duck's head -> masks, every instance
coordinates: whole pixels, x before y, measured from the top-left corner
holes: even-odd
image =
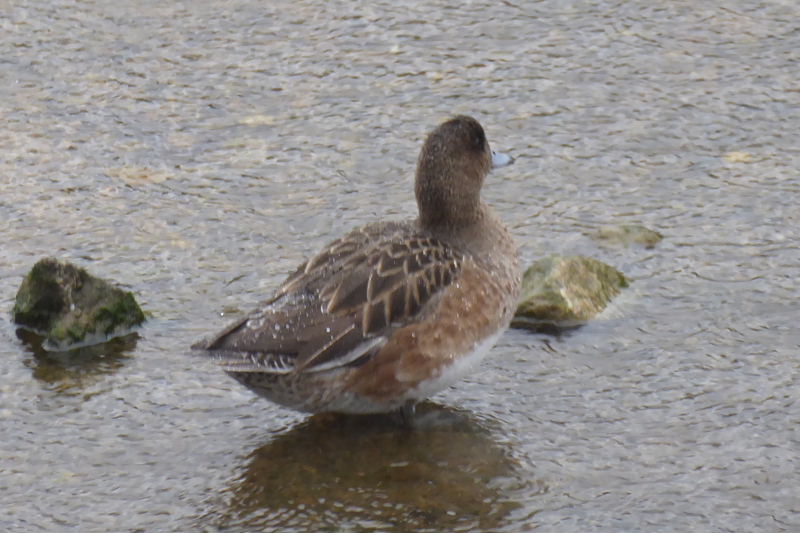
[[[429,134],[419,156],[416,175],[415,191],[420,214],[420,222],[423,227],[437,227],[458,225],[468,223],[480,215],[480,191],[485,177],[491,169],[513,163],[513,159],[505,154],[492,152],[483,128],[478,121],[471,117],[461,115],[448,120],[440,125]]]

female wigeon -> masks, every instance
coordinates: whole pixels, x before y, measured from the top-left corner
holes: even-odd
[[[520,291],[520,270],[514,240],[479,194],[485,178],[492,167],[512,163],[512,158],[492,152],[480,122],[468,116],[455,116],[429,133],[418,160],[415,189],[419,213],[417,220],[402,222],[380,222],[358,228],[327,246],[292,273],[262,307],[222,331],[211,340],[195,346],[220,359],[227,373],[261,396],[294,409],[311,412],[377,413],[400,409],[406,418],[413,413],[413,404],[446,388],[479,362],[510,323]]]

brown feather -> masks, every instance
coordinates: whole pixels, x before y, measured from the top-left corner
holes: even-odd
[[[414,231],[409,225],[391,223],[367,226],[331,243],[288,277],[269,306],[234,325],[208,344],[206,348],[226,358],[242,359],[247,354],[258,354],[265,373],[277,364],[273,359],[279,356],[282,369],[290,361],[294,361],[294,372],[310,372],[320,365],[328,367],[339,358],[346,365],[361,364],[360,347],[371,347],[367,352],[375,353],[381,347],[371,339],[388,335],[391,329],[418,321],[425,305],[436,294],[457,278],[462,258],[458,252],[446,247],[438,240]],[[246,369],[252,373],[254,359],[250,356]],[[230,365],[229,370],[236,371],[236,365]]]

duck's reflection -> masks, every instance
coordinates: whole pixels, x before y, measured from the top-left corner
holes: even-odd
[[[532,482],[513,458],[509,448],[496,444],[497,424],[466,413],[428,403],[419,406],[413,429],[402,428],[389,416],[359,416],[321,415],[309,419],[251,453],[241,475],[231,486],[228,507],[219,518],[221,527],[290,527],[305,531],[342,530],[365,527],[385,531],[407,531],[418,529],[450,530],[475,527],[493,530],[504,524],[519,505],[515,500],[523,492],[530,496]]]
[[[30,364],[34,378],[52,386],[54,390],[65,392],[82,388],[95,381],[97,377],[113,373],[123,366],[127,354],[135,349],[138,338],[136,333],[112,339],[106,342],[59,352],[46,350],[42,347],[43,337],[24,329],[18,329],[16,333],[33,357]]]

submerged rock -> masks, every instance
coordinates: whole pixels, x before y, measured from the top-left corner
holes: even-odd
[[[612,299],[624,288],[628,286],[628,282],[624,275],[612,267],[600,261],[588,257],[551,255],[536,262],[524,273],[520,300],[512,326],[533,328],[546,327],[574,327],[590,319],[603,310]]]
[[[131,292],[124,291],[74,265],[51,258],[45,258],[36,263],[24,280],[16,296],[13,317],[16,323],[45,337],[45,348],[52,350],[65,350],[78,345],[94,344],[128,333],[133,328],[144,322],[145,317]]]
[[[88,389],[104,377],[120,370],[125,364],[129,355],[136,348],[138,337],[136,333],[120,336],[101,343],[76,347],[61,351],[45,350],[45,338],[25,328],[17,328],[16,336],[25,344],[26,351],[34,357],[28,366],[34,378],[48,385],[49,390],[59,393],[70,393]]]
[[[607,226],[602,227],[591,236],[596,240],[612,244],[628,245],[635,244],[641,245],[648,249],[655,247],[663,238],[661,234],[644,226],[634,224],[628,225]]]

